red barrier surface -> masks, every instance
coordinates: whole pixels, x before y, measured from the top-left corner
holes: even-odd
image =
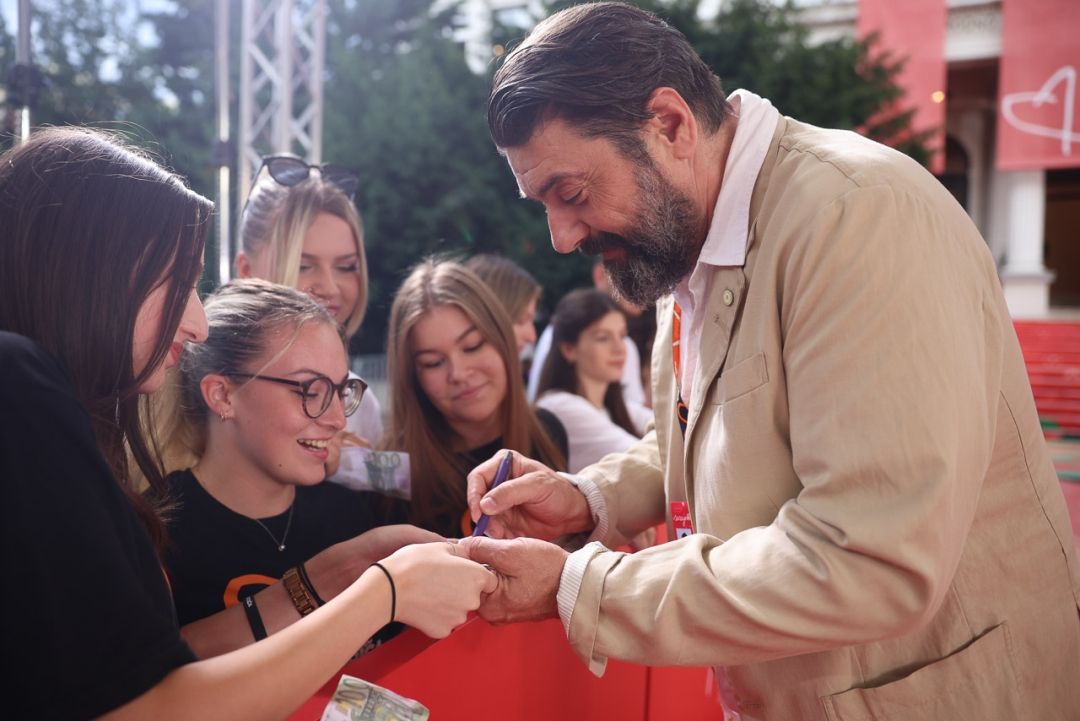
[[[435,643],[412,628],[374,651],[345,665],[342,672],[377,684],[426,705],[433,721],[449,721],[497,718],[503,721],[544,721],[570,719],[577,721],[645,721],[650,718],[649,673],[656,669],[610,660],[604,677],[595,678],[569,648],[560,620],[495,627],[475,618],[446,638]],[[317,721],[336,688],[339,673],[291,717],[289,721]],[[668,681],[684,673],[693,675],[683,686],[694,689],[695,696],[703,696],[706,669],[666,669]],[[712,701],[708,717],[698,713],[688,718],[717,718],[718,706]],[[672,718],[670,705],[651,718]]]

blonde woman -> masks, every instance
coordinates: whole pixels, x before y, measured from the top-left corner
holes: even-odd
[[[468,535],[473,530],[466,503],[466,473],[504,447],[545,458],[554,468],[565,469],[566,435],[559,421],[545,410],[531,411],[525,396],[510,318],[487,285],[474,273],[458,262],[429,259],[416,266],[397,291],[391,311],[387,348],[391,393],[391,417],[385,445],[410,453],[412,485],[413,523],[448,536]]]
[[[502,256],[493,254],[479,254],[469,258],[464,264],[482,279],[501,302],[511,320],[517,346],[517,351],[520,357],[528,346],[537,342],[535,320],[538,303],[543,289],[532,275],[519,265]]]
[[[321,303],[342,327],[347,340],[359,330],[366,311],[368,283],[361,219],[351,199],[357,187],[357,175],[346,168],[331,164],[313,166],[294,156],[277,155],[264,158],[256,182],[241,216],[239,234],[240,249],[236,258],[237,276],[260,278],[301,290]],[[381,407],[373,394],[366,393],[360,407],[349,420],[345,433],[339,434],[331,446],[327,466],[328,475],[333,475],[342,442],[369,446],[377,443],[383,432]]]
[[[442,540],[439,536],[408,525],[387,525],[406,519],[405,503],[374,493],[360,492],[324,481],[329,443],[359,406],[366,389],[362,379],[350,377],[340,329],[324,307],[298,290],[256,279],[238,279],[221,287],[205,301],[208,333],[204,343],[188,346],[181,356],[176,388],[170,389],[173,402],[161,414],[178,419],[185,431],[172,437],[183,438],[198,460],[191,468],[171,468],[165,483],[175,507],[169,517],[170,542],[164,557],[182,635],[199,657],[214,656],[245,645],[259,637],[245,620],[247,599],[256,599],[264,630],[270,634],[296,621],[299,613],[286,589],[290,572],[295,574],[317,605],[335,597],[370,563],[407,544]],[[383,629],[365,648],[388,639],[396,629]]]

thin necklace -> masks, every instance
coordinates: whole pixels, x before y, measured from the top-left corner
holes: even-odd
[[[293,517],[293,513],[295,508],[295,497],[293,502],[290,506],[286,526],[280,542],[276,537],[264,523],[258,519],[252,518],[270,537],[278,548],[279,552],[283,552],[286,548],[286,541],[290,530]]]

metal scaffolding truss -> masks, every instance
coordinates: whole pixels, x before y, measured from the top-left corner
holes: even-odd
[[[323,72],[325,61],[326,0],[243,0],[242,12],[237,181],[241,207],[261,156],[270,153],[291,152],[306,158],[311,164],[321,161],[323,102]]]

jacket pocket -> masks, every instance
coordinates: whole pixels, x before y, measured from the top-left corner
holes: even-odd
[[[831,721],[931,721],[1013,721],[1024,718],[1007,625],[1003,623],[990,629],[960,650],[944,658],[922,667],[902,678],[877,687],[853,689],[819,699],[827,717]]]
[[[755,355],[743,360],[721,373],[708,401],[713,405],[722,405],[750,392],[767,383],[769,379],[765,355],[761,352]]]

